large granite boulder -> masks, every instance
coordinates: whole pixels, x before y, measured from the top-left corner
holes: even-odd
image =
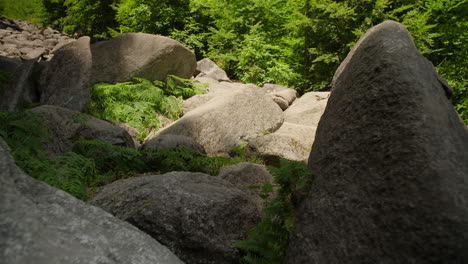
[[[468,129],[457,114],[447,96],[449,89],[434,70],[432,64],[418,52],[409,33],[400,23],[387,21],[370,29],[357,43],[337,72],[332,93],[319,125],[309,162],[316,175],[308,197],[304,199],[297,210],[297,221],[292,234],[286,262],[291,264],[308,263],[468,263]]]
[[[285,158],[291,160],[302,161],[307,162],[314,139],[317,126],[327,104],[330,92],[310,92],[305,94],[294,102],[284,113],[284,123],[276,132],[260,136],[249,141],[247,150],[264,159],[267,164],[278,166],[280,158]]]
[[[183,264],[180,260],[166,248],[150,237],[133,226],[112,216],[99,208],[86,204],[66,193],[34,179],[25,174],[16,165],[9,152],[6,144],[0,137],[0,263],[11,264],[61,264],[65,263],[110,264],[132,263],[139,264]]]
[[[249,229],[258,223],[260,219],[260,214],[255,205],[249,198],[247,194],[239,190],[227,181],[201,173],[181,172],[171,172],[161,175],[143,176],[117,181],[104,187],[94,198],[92,203],[104,209],[119,218],[128,221],[147,233],[168,247],[178,256],[187,263],[213,264],[234,263],[239,263],[240,253],[232,244],[236,241],[244,239]]]
[[[0,56],[0,70],[6,71],[12,73],[14,73],[18,67],[22,65],[22,60],[16,59],[11,58],[7,57]]]
[[[28,104],[34,103],[39,101],[39,92],[37,89],[37,85],[36,80],[38,76],[38,71],[39,67],[37,61],[32,60],[21,63],[11,74],[11,77],[9,81],[1,87],[0,94],[0,111],[13,111],[23,107]]]
[[[254,186],[260,187],[266,184],[274,184],[274,178],[266,168],[264,165],[256,164],[247,162],[243,162],[238,164],[227,166],[221,168],[218,177],[225,180],[229,182],[248,195],[252,201],[254,201],[259,211],[262,211],[269,201],[271,201],[274,195],[270,195],[270,197],[264,198],[261,197],[262,193],[260,188],[251,188]]]
[[[263,134],[276,131],[281,125],[283,121],[283,112],[273,101],[260,93],[258,88],[245,85],[241,88],[234,88],[230,91],[225,93],[219,93],[207,102],[186,113],[183,117],[172,124],[156,133],[156,137],[169,134],[182,135],[189,137],[201,144],[209,155],[227,156],[231,148],[240,145],[243,141],[247,141]]]
[[[175,75],[184,78],[190,78],[196,70],[196,61],[194,53],[178,42],[172,39],[165,37],[142,33],[126,33],[110,40],[97,42],[91,45],[91,49],[93,58],[92,71],[92,83],[100,82],[115,83],[128,81],[133,77],[142,77],[151,80],[160,80],[164,81],[167,75]]]
[[[55,54],[52,60],[46,64],[45,68],[41,74],[40,83],[41,96],[40,100],[42,104],[56,105],[79,111],[83,111],[87,102],[90,100],[90,81],[92,61],[93,61],[90,48],[90,37],[82,37],[76,41],[68,44],[59,49]]]
[[[135,144],[132,138],[125,129],[107,122],[85,114],[58,106],[44,105],[28,110],[36,114],[43,120],[48,131],[49,141],[45,146],[45,150],[51,157],[56,156],[63,155],[72,150],[75,141],[82,137],[86,139],[101,140],[114,145],[135,148]]]
[[[280,106],[283,111],[285,110],[293,103],[297,96],[297,91],[293,89],[273,84],[267,83],[261,89],[262,92],[269,96]]]
[[[227,75],[225,71],[223,70],[218,66],[211,60],[209,58],[205,58],[197,62],[196,72],[196,76],[199,77],[204,77],[211,78],[218,81],[225,81],[230,82],[230,80]]]

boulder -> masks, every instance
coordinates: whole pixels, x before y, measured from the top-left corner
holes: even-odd
[[[221,168],[218,177],[229,182],[248,195],[252,201],[254,201],[259,211],[262,211],[266,204],[273,198],[273,194],[267,199],[263,199],[260,195],[262,194],[260,189],[254,189],[250,187],[257,186],[261,187],[265,184],[274,184],[274,178],[269,172],[264,165],[257,164],[246,162],[241,163]]]
[[[211,78],[218,81],[225,81],[230,82],[230,80],[227,75],[226,72],[216,65],[213,61],[208,58],[205,58],[197,62],[196,72],[197,77],[204,77]]]
[[[18,67],[22,65],[23,62],[21,60],[17,59],[13,59],[6,57],[4,57],[0,56],[0,69],[11,73],[15,72]]]
[[[313,263],[468,263],[468,129],[458,115],[447,97],[446,89],[429,61],[418,52],[409,33],[400,23],[387,21],[372,28],[361,38],[341,65],[336,74],[332,93],[319,125],[308,164],[316,173],[309,195],[301,202],[296,215],[296,222],[285,261],[290,264]]]
[[[164,81],[167,75],[175,75],[184,78],[190,78],[193,74],[196,68],[196,61],[194,53],[178,42],[172,39],[165,37],[142,33],[124,33],[113,39],[94,43],[91,47],[93,58],[92,83],[100,82],[115,83],[127,81],[134,77],[142,77],[151,80],[160,80]]]
[[[244,88],[221,95],[215,97],[206,103],[185,114],[182,118],[156,133],[156,137],[169,134],[186,136],[191,138],[203,146],[206,151],[209,155],[227,156],[231,148],[240,145],[243,141],[247,141],[267,132],[274,132],[280,127],[283,122],[283,114],[281,109],[271,100],[262,95],[258,92],[258,88]]]
[[[162,135],[151,139],[145,142],[141,147],[142,150],[153,151],[159,151],[165,149],[174,148],[178,146],[183,145],[193,149],[203,154],[206,154],[204,148],[198,143],[189,137],[180,135],[172,135],[168,134],[166,135]]]
[[[114,145],[135,148],[134,142],[131,136],[122,128],[105,121],[96,118],[79,112],[56,106],[44,105],[28,110],[40,116],[48,130],[48,134],[50,141],[45,146],[46,151],[50,157],[63,155],[72,150],[73,145],[75,141],[82,137],[86,139],[101,140]]]
[[[218,178],[201,173],[181,172],[172,172],[161,175],[144,176],[126,179],[117,181],[106,186],[94,197],[92,204],[96,205],[111,213],[117,217],[133,224],[169,248],[184,261],[188,263],[218,264],[229,263],[239,263],[240,254],[238,249],[233,246],[233,242],[244,239],[248,230],[258,223],[260,219],[260,215],[255,205],[247,195],[228,182]]]
[[[156,263],[173,264],[183,264],[180,260],[166,248],[150,237],[133,226],[112,216],[99,208],[86,204],[66,193],[28,176],[17,167],[9,152],[7,145],[0,137],[0,262],[11,264],[26,264],[30,263],[44,264],[81,263],[98,264],[102,263],[113,264],[127,263],[150,264]]]
[[[282,109],[285,110],[293,103],[297,96],[297,91],[293,89],[273,84],[267,83],[262,87],[261,91],[266,95],[270,96],[275,102],[279,104]]]
[[[37,69],[39,69],[38,63],[32,60],[22,63],[11,75],[10,81],[7,82],[0,91],[0,111],[13,111],[23,107],[28,104],[34,103],[39,101],[39,93],[37,90],[37,86],[36,81],[38,73]],[[7,66],[12,68],[12,66]]]
[[[305,94],[294,102],[284,113],[284,123],[276,132],[263,135],[249,141],[247,148],[248,151],[260,157],[265,160],[266,164],[275,166],[279,166],[279,158],[285,158],[291,160],[307,162],[314,139],[317,126],[327,104],[329,92],[310,92]]]
[[[83,111],[87,102],[90,100],[90,77],[92,62],[90,47],[89,45],[90,37],[82,37],[76,41],[69,43],[56,52],[52,60],[46,66],[42,73],[40,81],[41,97],[41,103],[45,104],[61,106],[78,111]]]
[[[22,58],[25,60],[36,60],[44,54],[46,53],[46,49],[42,47],[37,48],[33,49],[32,49],[22,55]]]

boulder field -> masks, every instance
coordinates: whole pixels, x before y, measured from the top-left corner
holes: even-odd
[[[68,152],[78,138],[95,139],[134,149],[158,151],[183,145],[210,156],[233,157],[234,148],[244,146],[246,154],[262,159],[266,164],[278,166],[280,158],[306,162],[314,172],[314,178],[309,191],[298,202],[295,225],[291,233],[285,263],[468,263],[468,129],[450,103],[452,89],[434,70],[434,66],[418,52],[408,31],[398,22],[387,21],[372,28],[361,38],[335,73],[332,92],[310,92],[299,96],[294,89],[271,84],[260,87],[230,80],[226,73],[208,58],[196,61],[194,53],[176,41],[165,37],[139,33],[126,33],[116,38],[91,44],[89,37],[58,41],[60,33],[16,21],[0,20],[0,69],[11,73],[12,79],[0,88],[0,111],[13,111],[27,105],[41,104],[29,110],[43,120],[51,138],[44,148],[51,159]],[[0,263],[16,264],[39,263],[239,263],[242,252],[232,244],[245,238],[249,229],[259,223],[263,209],[269,201],[259,198],[260,190],[248,187],[275,183],[265,166],[246,162],[223,167],[217,176],[200,173],[176,171],[163,174],[153,173],[118,180],[100,188],[88,204],[28,176],[14,162],[6,143],[0,137]],[[179,120],[165,122],[164,127],[152,133],[142,142],[135,141],[138,132],[127,124],[107,122],[83,113],[86,104],[90,99],[90,85],[96,82],[118,83],[138,76],[153,80],[164,80],[168,73],[207,84],[207,92],[184,100],[183,116]],[[49,45],[45,53],[31,57],[16,47],[27,41],[46,43],[46,36],[57,39],[55,46]]]

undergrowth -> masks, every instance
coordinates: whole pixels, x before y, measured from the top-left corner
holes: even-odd
[[[85,200],[88,195],[88,188],[96,176],[94,167],[95,167],[94,161],[74,153],[69,153],[54,160],[49,160],[43,146],[43,142],[48,142],[48,136],[47,129],[43,126],[42,121],[37,115],[27,112],[0,112],[0,135],[10,147],[12,156],[19,167],[27,174],[52,186],[63,190],[81,199]]]
[[[111,121],[116,121],[125,123],[137,129],[139,133],[137,139],[141,141],[153,130],[158,130],[161,126],[161,121],[158,117],[158,114],[162,114],[170,119],[175,120],[179,118],[183,110],[182,101],[196,94],[205,93],[205,86],[197,82],[169,75],[165,83],[157,80],[152,82],[142,78],[135,78],[129,82],[113,84],[102,83],[94,84],[91,88],[91,100],[87,106],[87,112],[92,115],[100,119]]]
[[[217,176],[221,167],[247,161],[254,161],[246,158],[244,147],[233,148],[234,158],[216,157],[209,157],[183,145],[174,148],[157,151],[138,151],[134,149],[118,146],[105,142],[80,138],[75,141],[71,152],[63,156],[55,157],[52,161],[44,150],[44,146],[48,141],[48,132],[41,119],[31,111],[13,112],[0,112],[0,135],[10,147],[12,156],[19,167],[27,174],[52,186],[65,191],[78,198],[86,201],[99,187],[120,179],[145,173],[159,174],[174,171],[184,171],[201,172]]]
[[[279,168],[269,166],[267,167],[274,177],[275,181],[275,185],[261,186],[252,186],[255,188],[262,188],[262,198],[266,199],[275,192],[277,196],[264,208],[261,222],[249,231],[248,236],[245,240],[237,242],[234,245],[244,251],[244,255],[240,263],[258,264],[262,263],[274,264],[278,264],[282,263],[289,241],[289,234],[291,231],[294,223],[295,209],[297,201],[307,191],[312,179],[312,173],[305,163],[296,161],[292,161],[281,159]]]

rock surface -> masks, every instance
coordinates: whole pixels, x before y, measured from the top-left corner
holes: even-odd
[[[283,114],[281,109],[272,100],[267,98],[258,92],[258,88],[243,87],[244,88],[216,96],[204,104],[186,113],[183,117],[167,127],[157,132],[156,137],[169,134],[186,136],[191,138],[202,145],[209,155],[225,156],[229,153],[231,148],[239,145],[243,142],[257,137],[263,133],[276,131],[281,125],[283,121]]]
[[[212,264],[238,263],[240,255],[238,250],[231,243],[245,238],[248,230],[258,223],[260,216],[254,203],[249,199],[247,195],[228,182],[218,178],[201,173],[179,172],[171,172],[162,175],[144,176],[117,181],[104,187],[101,192],[96,195],[92,202],[121,219],[132,223],[168,247],[183,260],[188,263]]]
[[[17,264],[60,264],[65,263],[110,264],[132,263],[139,264],[183,264],[180,260],[165,247],[133,226],[116,218],[96,207],[88,205],[66,193],[34,179],[23,173],[16,165],[10,154],[6,144],[0,137],[0,263]]]
[[[286,262],[291,264],[308,263],[467,263],[468,257],[468,130],[459,117],[447,97],[446,91],[431,63],[418,52],[409,33],[400,23],[387,21],[372,28],[361,38],[337,72],[331,97],[319,125],[309,162],[316,175],[309,197],[305,198],[298,208],[296,225],[292,234]]]
[[[204,77],[211,78],[218,81],[225,81],[229,82],[230,80],[227,75],[225,71],[223,70],[218,66],[211,60],[209,58],[205,58],[197,62],[196,73],[196,77]]]
[[[291,160],[302,161],[307,162],[314,139],[317,126],[327,104],[329,92],[310,92],[305,94],[294,102],[284,113],[284,123],[276,132],[258,137],[249,141],[247,150],[252,153],[261,157],[270,165],[279,165],[279,158],[285,158]]]
[[[79,111],[83,111],[87,102],[90,100],[90,84],[91,68],[93,59],[89,45],[90,37],[82,37],[76,41],[68,44],[59,49],[55,54],[54,58],[47,64],[41,74],[40,84],[41,96],[40,100],[42,104],[56,105]]]
[[[262,211],[267,202],[271,201],[271,199],[262,199],[260,195],[261,195],[261,189],[252,189],[248,187],[255,186],[261,186],[268,183],[273,185],[274,181],[274,178],[269,172],[264,165],[256,164],[247,162],[243,162],[238,164],[223,167],[220,171],[218,177],[229,182],[235,186],[240,190],[248,194],[251,200],[255,202],[259,211]],[[273,199],[273,196],[269,197]]]
[[[261,89],[261,90],[265,95],[269,96],[281,107],[283,111],[285,110],[293,103],[297,96],[297,91],[293,89],[288,88],[273,84],[267,83]]]
[[[159,80],[164,81],[167,75],[175,75],[184,78],[190,78],[196,70],[196,61],[194,53],[178,42],[172,39],[160,36],[142,33],[124,33],[113,39],[92,44],[91,48],[93,59],[91,83],[103,82],[112,83],[124,82],[129,80],[133,77],[140,77],[151,80]]]
[[[133,148],[135,148],[133,139],[123,128],[113,125],[110,123],[82,113],[57,106],[45,105],[28,110],[36,114],[43,119],[44,123],[48,130],[48,134],[50,139],[49,143],[45,145],[46,152],[51,156],[56,156],[63,155],[72,150],[73,145],[75,141],[82,137],[86,139],[102,140],[111,144]]]
[[[28,104],[39,101],[39,91],[37,91],[36,79],[38,74],[37,71],[37,62],[32,60],[20,64],[20,66],[15,69],[11,76],[10,80],[0,91],[0,111],[13,111],[18,109]]]

